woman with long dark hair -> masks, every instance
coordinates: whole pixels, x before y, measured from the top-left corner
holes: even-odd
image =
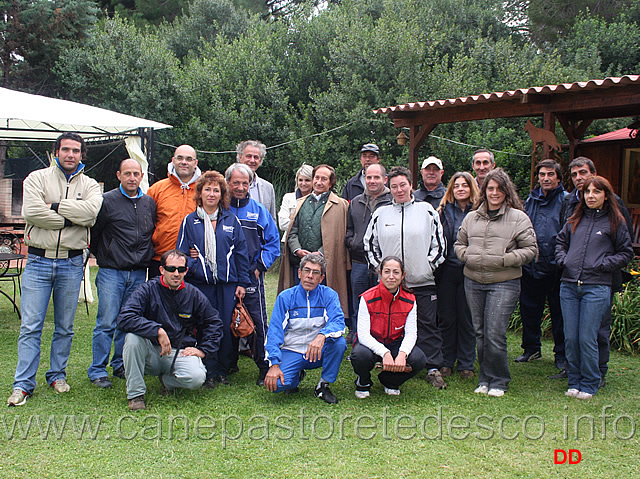
[[[474,368],[476,344],[471,314],[466,299],[464,284],[463,263],[457,258],[453,246],[457,238],[458,231],[464,219],[478,200],[479,192],[474,178],[467,172],[457,172],[451,178],[438,209],[447,245],[446,261],[436,271],[436,280],[439,324],[442,336],[444,365],[440,370],[443,377],[450,377],[457,360],[457,370],[464,379],[474,377]]]
[[[371,371],[377,362],[382,362],[382,370],[378,377],[387,395],[399,395],[401,385],[423,369],[427,360],[421,349],[416,347],[417,335],[417,320],[415,296],[403,288],[405,273],[404,266],[401,260],[394,256],[388,256],[381,261],[379,269],[380,284],[366,291],[361,295],[357,327],[357,339],[351,354],[351,363],[357,376],[355,396],[360,399],[368,397],[372,386]]]
[[[603,319],[610,306],[613,272],[625,266],[634,257],[630,235],[610,183],[604,177],[596,176],[585,180],[582,197],[575,211],[557,237],[556,246],[556,262],[562,269],[560,296],[564,324],[565,346],[568,368],[568,389],[564,395],[581,399],[589,399],[598,391],[600,380],[597,334]]]
[[[474,392],[495,397],[503,396],[507,389],[511,378],[508,364],[506,330],[520,293],[520,280],[523,265],[533,260],[537,253],[536,237],[530,219],[522,209],[522,204],[508,175],[499,167],[487,174],[480,193],[480,197],[472,212],[465,217],[459,230],[454,248],[457,256],[464,265],[465,291],[475,331],[479,364],[479,384]]]

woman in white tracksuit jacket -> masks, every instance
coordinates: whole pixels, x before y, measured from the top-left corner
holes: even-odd
[[[379,208],[374,212],[364,237],[364,245],[370,267],[375,270],[383,258],[390,255],[400,257],[406,266],[406,284],[414,293],[417,305],[418,335],[417,345],[424,353],[427,359],[428,372],[426,380],[439,389],[446,388],[446,384],[440,374],[439,368],[443,365],[442,346],[442,338],[436,321],[437,301],[434,275],[436,268],[445,260],[445,241],[438,213],[427,202],[416,202],[411,189],[411,173],[405,167],[394,167],[389,174],[389,187],[393,196],[393,201],[391,205]]]

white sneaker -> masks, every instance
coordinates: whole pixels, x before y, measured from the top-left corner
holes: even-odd
[[[401,393],[402,392],[398,389],[393,389],[385,387],[384,388],[384,392],[388,395],[395,396],[399,396]]]
[[[487,394],[489,390],[487,386],[485,385],[479,385],[474,391],[474,393],[479,394]]]
[[[58,379],[51,384],[51,387],[58,393],[65,393],[70,391],[70,387],[66,381],[65,379]]]
[[[27,399],[28,395],[19,389],[14,389],[11,395],[7,400],[7,406],[11,407],[16,406],[21,406],[25,404]]]
[[[494,388],[492,388],[488,390],[488,396],[495,397],[500,397],[504,396],[505,392],[505,391],[500,389]]]
[[[579,390],[574,388],[570,388],[565,392],[565,396],[570,397],[576,397],[579,393],[580,392]]]
[[[584,400],[588,400],[592,398],[593,396],[594,395],[583,391],[579,391],[576,395],[575,397],[578,399]]]
[[[356,390],[355,393],[355,397],[359,399],[364,399],[370,396],[370,391],[364,391]]]

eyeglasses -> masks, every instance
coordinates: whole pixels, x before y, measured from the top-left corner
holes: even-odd
[[[320,270],[313,270],[307,267],[305,267],[300,270],[304,275],[306,275],[311,274],[315,276],[319,276],[322,275],[322,271]]]
[[[174,158],[178,161],[182,161],[184,160],[188,162],[191,162],[197,159],[194,158],[189,156],[185,157],[184,157],[180,155],[178,156],[177,156]]]
[[[166,265],[168,266],[163,266],[164,270],[171,273],[175,272],[177,269],[178,273],[184,273],[188,270],[187,266],[178,266],[180,267],[174,266],[170,266]]]

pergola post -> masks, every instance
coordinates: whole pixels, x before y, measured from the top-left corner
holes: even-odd
[[[419,150],[424,143],[427,137],[435,127],[435,124],[426,124],[422,125],[412,125],[410,128],[409,151],[409,170],[411,171],[413,179],[413,188],[416,189],[418,184],[419,162]]]

